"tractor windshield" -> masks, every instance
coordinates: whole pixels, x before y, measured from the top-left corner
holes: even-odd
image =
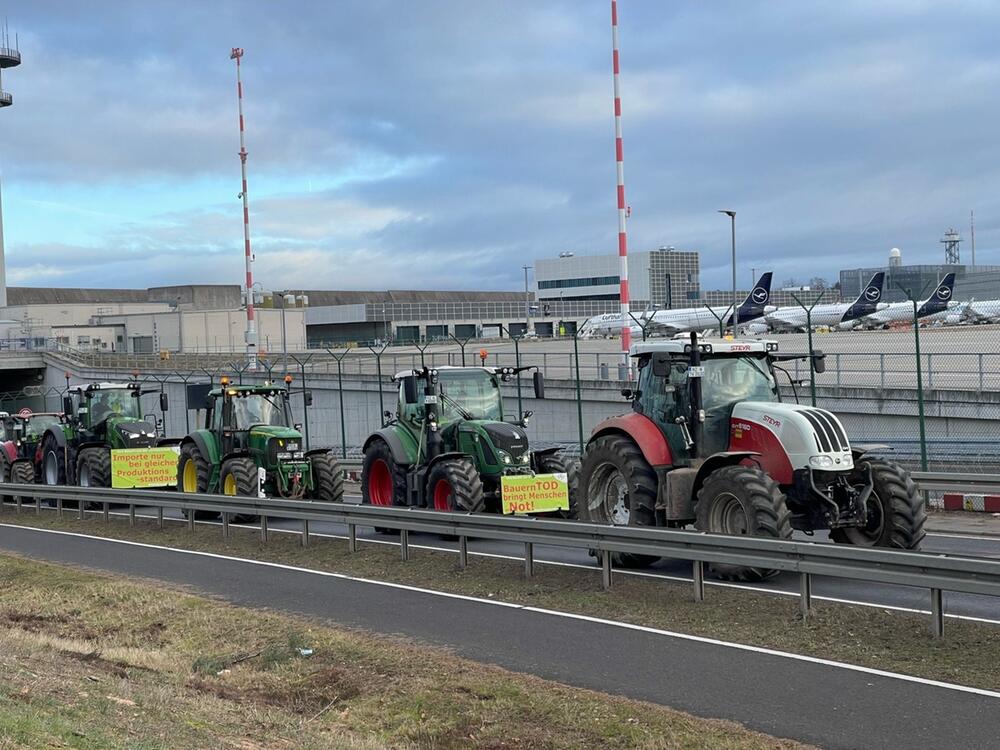
[[[730,407],[737,402],[748,401],[778,401],[778,396],[775,382],[763,360],[749,357],[720,357],[703,360],[705,370],[702,385],[703,404],[707,413],[722,408]]]
[[[254,393],[245,395],[232,396],[232,425],[237,430],[248,430],[255,425],[288,426],[288,421],[283,399],[278,395],[270,396],[260,393]]]
[[[500,390],[494,377],[486,370],[439,370],[440,389],[442,394],[442,421],[466,419],[502,421],[502,406]]]
[[[89,401],[90,419],[90,425],[96,425],[112,416],[141,420],[139,399],[133,396],[131,389],[123,388],[109,388],[92,391]]]

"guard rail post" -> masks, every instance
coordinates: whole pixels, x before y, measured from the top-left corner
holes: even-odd
[[[106,524],[110,522],[110,502],[102,502],[102,512],[103,520]]]
[[[348,544],[349,552],[353,553],[357,553],[357,544],[356,525],[348,522]]]
[[[82,501],[79,501],[77,511],[78,516],[78,520],[85,520],[85,513],[86,503]]]
[[[230,536],[230,524],[229,513],[225,511],[221,512],[222,528],[222,534],[224,540],[228,540]]]
[[[409,561],[408,529],[406,529],[400,529],[400,552],[402,561]]]
[[[526,578],[532,578],[534,570],[533,545],[531,542],[524,542],[524,553],[525,575]]]
[[[799,579],[800,589],[800,611],[803,621],[806,621],[811,611],[812,584],[811,575],[808,573],[800,573]]]
[[[268,519],[267,515],[262,513],[259,518],[260,518],[260,538],[262,543],[266,543],[268,540]]]
[[[187,513],[187,526],[189,531],[192,532],[195,530],[195,511],[190,509]]]
[[[465,570],[468,564],[468,537],[462,534],[459,538],[459,568]]]
[[[36,515],[41,515],[41,498],[36,496],[34,506]]]
[[[602,586],[604,590],[610,590],[613,582],[612,573],[612,553],[605,551],[601,554],[602,572]]]
[[[704,564],[702,560],[694,560],[692,563],[692,576],[695,602],[704,602],[705,596]]]
[[[63,499],[60,497],[56,499],[56,504],[57,516],[61,518],[63,515]]]
[[[161,529],[164,527],[164,510],[162,506],[157,506],[157,527]]]
[[[134,503],[129,503],[128,507],[129,509],[129,527],[135,527],[136,520],[135,505]]]
[[[308,519],[302,519],[301,536],[300,538],[301,542],[301,546],[306,547],[309,545],[310,537],[310,528]]]

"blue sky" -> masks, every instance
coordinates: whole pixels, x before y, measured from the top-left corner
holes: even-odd
[[[84,2],[7,0],[0,8],[19,38],[25,63],[2,77],[16,104],[0,112],[0,144],[9,284],[41,286],[148,286],[173,283],[240,283],[242,238],[234,68],[228,49],[243,46],[255,277],[270,288],[519,288],[523,263],[562,252],[614,252],[616,231],[609,11],[607,0],[452,0],[337,2]],[[729,225],[716,208],[737,209],[740,278],[749,281],[750,268],[773,268],[778,279],[835,276],[839,268],[881,264],[892,246],[902,247],[905,262],[941,262],[940,236],[953,225],[967,237],[970,208],[976,211],[977,263],[1000,263],[1000,142],[997,138],[1000,6],[986,0],[861,2],[620,0],[626,170],[632,250],[668,245],[702,251],[703,287],[728,285]]]

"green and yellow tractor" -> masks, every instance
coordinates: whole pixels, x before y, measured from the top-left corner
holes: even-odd
[[[159,392],[159,405],[162,413],[168,409],[167,395],[159,390],[143,390],[138,382],[116,383],[103,382],[71,387],[63,398],[64,420],[48,425],[42,436],[39,451],[39,479],[44,485],[112,486],[112,450],[146,448],[173,445],[178,441],[160,437],[158,421],[154,416],[142,416],[140,397],[148,393]]]
[[[224,376],[220,386],[201,393],[203,403],[188,403],[189,408],[205,409],[205,426],[181,439],[177,476],[177,488],[179,492],[221,494],[254,498],[313,499],[328,502],[342,501],[344,480],[342,469],[328,448],[305,449],[302,433],[292,422],[289,405],[289,378],[284,385],[233,385]],[[304,395],[307,407],[311,402],[310,393]]]
[[[501,384],[527,368],[456,367],[427,368],[399,373],[392,380],[399,385],[399,399],[395,417],[365,441],[362,477],[362,502],[384,506],[415,506],[447,511],[511,513],[552,513],[571,518],[574,512],[575,462],[569,465],[557,448],[530,450],[526,426],[532,412],[526,412],[516,421],[505,421]],[[544,398],[544,383],[541,373],[534,372],[535,398]]]

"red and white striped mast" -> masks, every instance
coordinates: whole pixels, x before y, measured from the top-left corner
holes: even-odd
[[[244,53],[243,48],[232,48],[230,59],[235,59],[236,63],[239,121],[241,170],[242,174],[242,189],[240,195],[243,205],[246,281],[246,306],[247,318],[245,338],[249,370],[257,370],[257,335],[254,306],[252,269],[253,265],[253,256],[251,250],[247,185],[247,152],[245,146],[245,132],[243,110],[243,93],[240,72],[240,60]]]
[[[619,42],[617,8],[617,0],[611,0],[612,41],[613,45],[613,75],[615,138],[617,184],[618,236],[620,267],[620,298],[622,322],[621,343],[624,363],[628,368],[631,337],[627,250],[627,232],[626,228],[627,210],[625,195],[623,163],[623,148],[621,118],[620,73]]]

